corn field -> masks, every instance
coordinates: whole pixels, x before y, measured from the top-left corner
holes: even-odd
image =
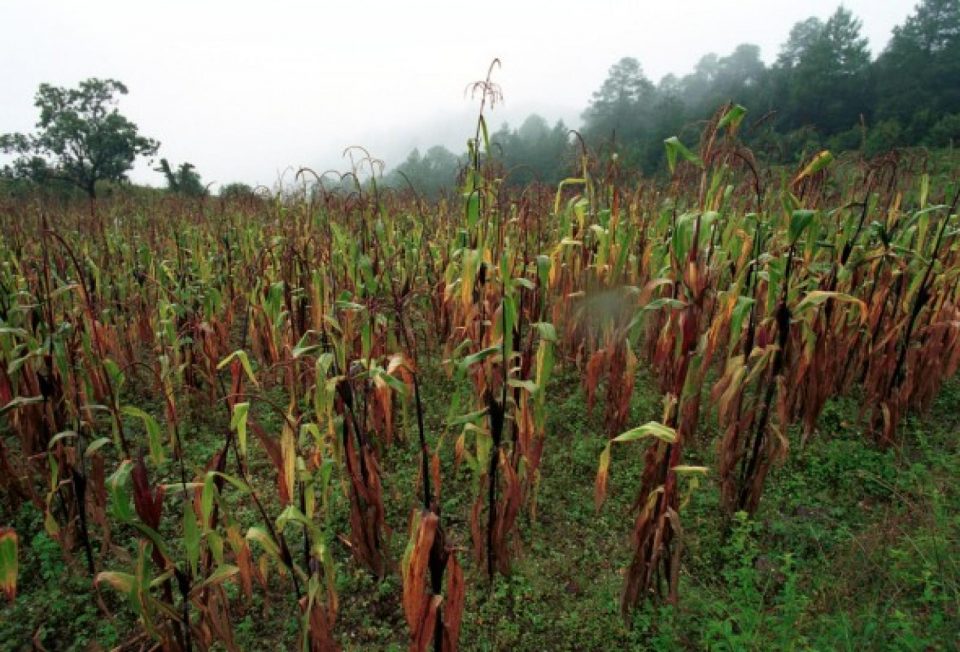
[[[746,109],[728,104],[704,126],[697,146],[666,140],[667,178],[642,179],[584,148],[560,187],[511,190],[489,144],[484,111],[499,98],[489,79],[475,87],[483,101],[458,192],[435,201],[377,185],[380,163],[358,148],[353,169],[327,191],[329,177],[304,168],[283,190],[230,201],[116,198],[88,208],[6,200],[0,211],[0,516],[33,504],[74,572],[87,576],[106,615],[124,608],[138,621],[123,649],[237,650],[235,624],[255,599],[296,618],[298,648],[316,651],[355,649],[338,621],[346,596],[336,580],[345,567],[362,570],[375,583],[398,581],[394,624],[411,651],[472,649],[460,634],[470,593],[490,592],[530,550],[552,436],[548,417],[559,380],[579,379],[583,413],[597,414],[604,445],[583,485],[592,486],[598,511],[611,491],[629,492],[635,509],[619,514],[631,536],[621,543],[623,618],[650,603],[679,604],[685,561],[684,507],[704,482],[719,486],[717,509],[726,521],[758,511],[772,471],[815,439],[823,406],[836,397],[857,396],[862,435],[881,451],[899,445],[903,418],[926,410],[960,365],[960,184],[932,173],[923,155],[892,153],[870,161],[820,152],[793,169],[762,166],[737,137]],[[34,532],[0,529],[0,582],[9,601],[17,600],[19,552]],[[632,411],[640,372],[654,379],[660,413],[640,422]],[[629,457],[643,460],[640,478],[619,478],[615,461]],[[401,458],[414,470],[401,480],[389,473]],[[445,497],[453,488],[466,498],[451,512]]]

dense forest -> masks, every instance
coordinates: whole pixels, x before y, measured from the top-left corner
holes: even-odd
[[[579,132],[591,150],[602,158],[616,155],[623,167],[651,175],[663,169],[663,139],[676,134],[693,140],[707,119],[725,102],[735,102],[750,109],[742,137],[748,146],[768,163],[795,162],[825,147],[833,151],[860,149],[868,156],[903,146],[952,147],[960,137],[960,0],[923,0],[894,32],[878,57],[873,58],[859,19],[841,5],[826,21],[814,16],[794,25],[771,66],[764,63],[758,46],[744,43],[723,57],[714,53],[703,55],[692,72],[683,76],[667,75],[656,83],[645,75],[641,61],[627,56],[614,64],[584,110]],[[507,172],[506,182],[520,186],[536,180],[555,185],[573,168],[576,151],[570,140],[571,126],[559,121],[552,127],[541,115],[530,115],[518,129],[505,124],[489,137]],[[394,185],[406,184],[400,172],[418,189],[429,194],[452,187],[466,154],[459,156],[441,146],[433,146],[424,154],[415,149],[387,178]]]

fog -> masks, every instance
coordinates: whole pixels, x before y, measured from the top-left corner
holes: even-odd
[[[292,166],[344,169],[348,164],[341,154],[348,145],[362,145],[389,166],[401,162],[412,148],[442,144],[459,153],[472,132],[477,104],[465,90],[468,83],[483,77],[494,56],[503,61],[493,78],[502,88],[506,100],[489,115],[491,129],[505,122],[516,126],[532,111],[573,127],[611,65],[623,56],[637,57],[650,79],[688,72],[705,53],[727,54],[744,41],[759,45],[765,62],[772,62],[794,23],[809,16],[827,17],[837,8],[836,0],[780,2],[752,0],[725,3],[685,0],[666,2],[507,2],[496,0],[476,4],[444,2],[153,2],[11,2],[0,2],[0,21],[5,27],[0,52],[4,64],[0,78],[0,133],[30,130],[38,117],[32,99],[40,82],[70,86],[87,77],[111,77],[126,83],[131,93],[121,99],[120,110],[140,127],[141,133],[163,143],[158,156],[194,163],[205,181],[273,184]],[[892,30],[912,10],[913,1],[856,1],[843,2],[860,19],[874,55],[883,48]],[[143,160],[130,176],[137,182],[162,186],[163,178]]]

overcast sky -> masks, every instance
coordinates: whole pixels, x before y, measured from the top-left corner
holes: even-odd
[[[401,162],[411,148],[443,144],[459,152],[472,131],[476,104],[463,94],[467,83],[483,77],[493,57],[504,62],[494,79],[502,86],[506,101],[489,116],[491,129],[506,121],[517,126],[530,111],[578,127],[580,113],[615,61],[624,56],[637,57],[650,79],[689,72],[703,53],[727,54],[744,41],[759,45],[765,62],[772,62],[794,23],[812,15],[825,19],[837,8],[837,0],[699,0],[487,1],[341,0],[334,2],[172,0],[148,2],[0,0],[0,62],[0,132],[31,130],[38,116],[32,99],[40,82],[70,86],[87,77],[113,77],[131,89],[119,107],[146,135],[162,141],[161,154],[175,164],[188,159],[206,181],[274,184],[288,166],[348,167],[341,154],[347,145],[362,144],[391,166]],[[893,27],[911,13],[916,0],[848,0],[843,4],[860,18],[874,54],[884,48]],[[136,181],[162,185],[161,176],[142,163],[132,176]]]

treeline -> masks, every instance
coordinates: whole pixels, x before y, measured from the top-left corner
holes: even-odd
[[[667,75],[655,83],[647,77],[639,60],[627,56],[613,65],[581,116],[580,134],[596,156],[617,156],[623,167],[654,175],[663,165],[663,140],[675,134],[692,141],[706,120],[725,102],[738,102],[750,110],[742,137],[766,162],[793,162],[825,147],[834,151],[860,149],[868,156],[900,146],[951,147],[960,140],[960,0],[923,0],[894,32],[885,49],[876,58],[872,57],[859,19],[841,5],[827,20],[811,17],[794,25],[773,64],[764,64],[758,46],[744,43],[725,56],[703,55],[692,72],[683,76]],[[529,116],[518,130],[506,124],[490,138],[506,170],[506,183],[523,184],[536,180],[555,185],[571,171],[576,152],[567,126],[558,121],[552,128],[542,116]],[[410,184],[429,195],[454,185],[463,158],[438,145],[422,155],[416,150],[386,178],[391,185]]]
[[[811,17],[794,25],[771,65],[764,64],[758,46],[744,43],[725,56],[706,54],[686,76],[666,75],[656,83],[647,77],[639,60],[627,56],[614,64],[582,113],[577,132],[594,155],[606,160],[616,157],[622,170],[653,176],[664,166],[663,140],[675,135],[692,146],[705,121],[727,102],[739,103],[750,110],[740,136],[764,164],[793,163],[825,148],[833,151],[860,150],[868,157],[901,146],[952,147],[960,140],[960,0],[922,0],[894,31],[884,50],[874,59],[861,32],[862,22],[841,5],[827,20]],[[117,186],[130,190],[127,175],[137,158],[155,156],[161,143],[140,135],[136,126],[117,111],[117,101],[128,89],[117,80],[91,78],[70,89],[41,84],[34,103],[41,113],[36,132],[0,134],[0,152],[17,156],[0,167],[0,197],[28,195],[38,188],[67,200],[76,195],[92,198]],[[521,186],[537,181],[553,186],[576,169],[577,149],[570,127],[559,121],[551,126],[542,116],[530,115],[518,129],[505,124],[489,136],[506,184]],[[417,149],[385,176],[384,183],[395,188],[411,187],[429,197],[454,188],[467,157],[437,145],[422,153]],[[154,171],[164,176],[167,193],[199,198],[210,192],[195,167],[186,161],[174,166],[163,158]],[[220,197],[251,196],[254,189],[239,182],[220,188]],[[349,175],[339,185],[351,192],[359,179]]]

